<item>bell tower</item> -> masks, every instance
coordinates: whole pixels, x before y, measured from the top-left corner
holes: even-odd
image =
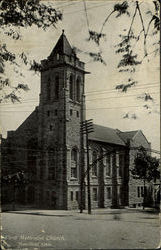
[[[84,63],[80,61],[75,52],[70,45],[63,31],[59,39],[48,58],[41,62],[41,88],[39,110],[39,148],[41,148],[41,154],[38,161],[39,177],[41,184],[39,188],[39,194],[41,201],[48,202],[48,207],[60,209],[68,209],[78,207],[78,203],[80,174],[80,153],[81,149],[80,124],[85,118],[84,84],[84,78],[85,74]]]

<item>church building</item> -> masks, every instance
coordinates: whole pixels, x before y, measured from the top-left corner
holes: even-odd
[[[87,150],[85,142],[85,135],[82,135],[80,131],[81,123],[86,120],[85,87],[85,75],[89,72],[86,72],[84,63],[80,61],[75,52],[70,45],[63,31],[53,50],[47,59],[41,61],[41,87],[39,104],[26,120],[14,131],[8,131],[7,139],[2,139],[2,172],[5,174],[13,174],[19,171],[23,170],[28,180],[28,184],[20,189],[11,188],[7,187],[4,192],[8,199],[15,195],[17,204],[22,204],[38,208],[53,209],[78,209],[80,206],[80,190],[82,184],[83,203],[83,207],[87,209]],[[137,150],[132,148],[142,146],[150,150],[150,144],[140,130],[134,131],[123,132],[117,129],[109,128],[94,124],[93,126],[94,132],[89,134],[89,142],[90,182],[90,188],[92,208],[136,206],[141,206],[143,202],[143,182],[132,178],[130,170],[133,166],[134,160]]]

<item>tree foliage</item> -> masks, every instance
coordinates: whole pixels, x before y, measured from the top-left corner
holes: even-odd
[[[147,154],[146,150],[143,148],[141,148],[136,157],[134,161],[134,167],[131,172],[134,178],[142,179],[142,180],[150,182],[151,180],[155,181],[160,178],[159,165],[159,159],[156,158],[151,156],[152,155]]]
[[[35,26],[44,30],[52,26],[56,27],[57,22],[62,19],[62,13],[54,8],[50,5],[44,4],[39,0],[0,0],[0,32],[1,36],[5,35],[16,41],[22,38],[21,33],[21,28],[25,28]],[[1,92],[0,103],[4,100],[9,99],[13,102],[21,101],[17,95],[17,91],[21,89],[25,91],[29,89],[26,84],[19,83],[16,87],[13,83],[5,73],[6,65],[8,63],[15,66],[20,67],[20,66],[16,61],[20,59],[22,63],[26,65],[29,64],[30,66],[30,70],[36,71],[40,70],[40,65],[34,61],[33,62],[28,60],[24,52],[18,55],[14,53],[7,48],[6,44],[1,41],[0,48],[0,86]],[[18,70],[14,70],[16,74],[23,75]],[[5,87],[9,88],[9,93],[5,92]]]
[[[143,63],[146,58],[148,62],[151,56],[155,56],[159,54],[160,44],[159,36],[160,28],[160,17],[159,13],[160,7],[160,0],[156,0],[151,2],[151,9],[147,9],[146,2],[132,1],[125,1],[121,3],[115,3],[111,12],[107,16],[104,21],[100,26],[101,27],[99,32],[89,29],[89,36],[88,41],[94,41],[100,50],[101,52],[101,42],[106,36],[104,29],[107,22],[110,26],[110,18],[114,17],[119,26],[119,18],[126,16],[130,20],[126,22],[130,25],[119,32],[122,34],[118,34],[118,38],[119,42],[115,46],[115,53],[119,55],[120,59],[117,66],[118,72],[124,73],[125,78],[124,82],[118,83],[116,86],[116,90],[123,92],[127,92],[129,88],[135,86],[138,82],[134,79],[136,79],[136,71],[139,66]],[[150,94],[146,93],[141,99],[145,101],[152,101],[153,99]],[[136,22],[140,26],[136,28]],[[155,41],[150,45],[149,45],[151,41]],[[102,58],[100,58],[99,62],[102,62]],[[89,55],[93,57],[93,55]]]

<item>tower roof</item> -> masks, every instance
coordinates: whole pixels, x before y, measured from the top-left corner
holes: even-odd
[[[55,46],[50,55],[50,57],[55,54],[57,53],[62,54],[70,55],[74,52],[73,51],[64,33],[64,30],[62,30],[62,33],[60,37]]]

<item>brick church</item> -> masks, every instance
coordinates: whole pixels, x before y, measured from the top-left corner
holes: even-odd
[[[85,142],[85,135],[81,136],[80,131],[80,123],[86,119],[85,106],[85,73],[85,64],[79,59],[74,51],[71,47],[63,31],[57,43],[48,58],[41,61],[41,85],[40,100],[39,104],[26,120],[14,131],[8,131],[7,139],[2,139],[2,172],[12,174],[23,169],[29,181],[28,184],[20,189],[14,189],[16,202],[20,204],[30,205],[37,208],[56,209],[78,209],[80,205],[80,189],[81,177],[86,172],[87,164],[87,152]],[[140,130],[124,132],[114,129],[94,124],[94,132],[89,135],[89,159],[91,164],[97,159],[104,155],[104,157],[91,167],[90,174],[90,187],[92,208],[136,206],[141,206],[143,202],[143,182],[132,178],[130,170],[133,166],[134,158],[137,152],[133,147],[143,146],[150,149],[150,144]],[[86,174],[83,183],[83,206],[87,209],[87,181]],[[9,200],[13,192],[13,187],[3,187],[5,195]]]

